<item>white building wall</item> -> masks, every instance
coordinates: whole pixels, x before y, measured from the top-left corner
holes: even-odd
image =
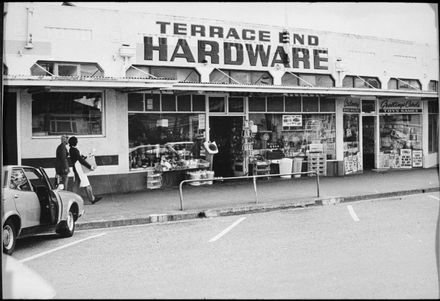
[[[96,149],[95,156],[107,156],[118,155],[118,165],[100,166],[92,175],[120,173],[124,173],[129,171],[128,160],[128,130],[126,125],[128,125],[128,110],[126,94],[117,93],[113,90],[105,90],[105,115],[103,119],[103,135],[97,136],[78,136],[78,148],[82,154],[87,155],[92,149]],[[55,157],[56,149],[60,142],[60,138],[56,136],[32,137],[32,118],[31,113],[32,99],[31,95],[24,90],[20,90],[19,125],[19,138],[21,146],[20,149],[21,153],[20,158],[23,159],[51,158]],[[52,176],[56,175],[54,169],[48,169],[48,175]]]
[[[279,46],[278,35],[282,28],[267,25],[225,22],[215,20],[199,19],[134,12],[64,6],[57,6],[34,2],[7,3],[7,11],[4,36],[6,61],[10,74],[30,74],[30,66],[39,59],[53,60],[98,62],[105,71],[106,76],[123,76],[123,59],[118,55],[121,44],[127,44],[137,49],[137,55],[130,59],[129,63],[141,63],[147,65],[156,65],[200,67],[201,63],[189,63],[179,57],[173,62],[148,62],[143,60],[143,35],[152,36],[154,40],[160,37],[167,37],[169,42],[168,57],[172,55],[177,38],[183,38],[187,40],[197,62],[196,44],[198,39],[244,43],[240,40],[230,39],[217,39],[194,37],[186,35],[175,35],[168,29],[167,34],[160,34],[158,21],[177,23],[222,26],[226,31],[231,27],[236,28],[239,33],[243,29],[266,30],[271,32],[271,42],[256,42],[266,46],[271,44],[273,48]],[[346,74],[387,78],[392,77],[418,79],[427,83],[431,80],[438,80],[438,52],[435,47],[404,41],[330,32],[289,28],[289,32],[320,37],[318,48],[328,49],[328,70],[287,70],[317,73],[330,73],[336,78],[335,66],[336,58],[341,58],[346,68]],[[31,29],[34,49],[24,49],[26,35],[26,9],[29,5],[33,7],[32,25]],[[273,67],[250,67],[246,58],[242,65],[226,66],[220,63],[217,68],[268,70],[273,70]],[[383,88],[387,89],[387,83],[382,83]]]

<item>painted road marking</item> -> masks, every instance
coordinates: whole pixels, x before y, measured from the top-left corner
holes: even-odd
[[[432,195],[427,195],[430,197],[437,200],[440,200],[440,198],[437,197]]]
[[[358,222],[359,220],[359,219],[354,210],[352,206],[351,205],[347,205],[347,208],[350,214],[354,221]]]
[[[244,220],[247,217],[242,217],[220,233],[214,237],[210,240],[209,241],[209,242],[213,242],[217,240],[227,233],[228,232],[234,227]]]
[[[107,233],[102,233],[92,236],[67,244],[63,246],[58,247],[51,250],[46,251],[32,256],[18,261],[23,262],[29,261],[42,256],[52,253],[59,250],[73,245],[90,239],[99,237],[104,235]]]

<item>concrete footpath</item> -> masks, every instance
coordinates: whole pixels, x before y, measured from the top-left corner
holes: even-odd
[[[284,179],[277,177],[257,179],[257,200],[252,180],[236,180],[221,182],[215,181],[213,185],[191,186],[186,183],[183,187],[183,210],[181,210],[181,201],[178,187],[120,194],[103,195],[103,199],[97,203],[92,205],[86,201],[85,213],[77,222],[76,229],[88,229],[174,221],[199,218],[250,213],[301,207],[326,205],[354,201],[439,191],[439,176],[437,167],[426,169],[392,170],[382,171],[366,171],[362,174],[339,177],[319,177],[320,196],[317,198],[317,186],[315,177],[303,176],[299,178]]]

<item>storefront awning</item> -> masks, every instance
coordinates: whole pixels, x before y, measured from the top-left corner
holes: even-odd
[[[103,88],[120,89],[124,92],[128,92],[135,89],[137,90],[141,89],[146,90],[153,89],[170,88],[173,84],[178,82],[176,80],[166,79],[147,79],[127,78],[123,77],[119,78],[113,77],[102,77],[60,76],[31,76],[5,75],[3,82],[4,86],[19,87],[65,87],[88,88]]]
[[[405,90],[388,90],[361,88],[344,88],[330,87],[332,88],[301,86],[286,86],[264,85],[249,85],[227,84],[197,83],[184,83],[180,82],[172,85],[172,87],[167,88],[163,88],[160,90],[188,91],[192,91],[200,93],[213,92],[224,92],[240,94],[241,93],[246,93],[282,94],[293,95],[297,94],[322,95],[347,95],[366,96],[415,97],[438,98],[438,92]]]
[[[210,93],[219,92],[250,95],[251,94],[269,94],[298,95],[344,95],[367,96],[402,97],[413,97],[438,98],[438,92],[427,91],[401,90],[390,90],[358,88],[321,87],[299,86],[286,86],[262,85],[210,83],[186,83],[171,79],[156,78],[156,79],[137,78],[117,77],[81,77],[59,76],[28,76],[6,75],[3,82],[4,86],[19,87],[64,87],[87,88],[102,88],[115,89],[124,93],[152,90],[158,90],[179,93],[191,92],[196,93]]]

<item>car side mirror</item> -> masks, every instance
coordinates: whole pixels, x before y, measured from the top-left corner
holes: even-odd
[[[64,190],[64,184],[59,184],[57,188],[57,190]]]

